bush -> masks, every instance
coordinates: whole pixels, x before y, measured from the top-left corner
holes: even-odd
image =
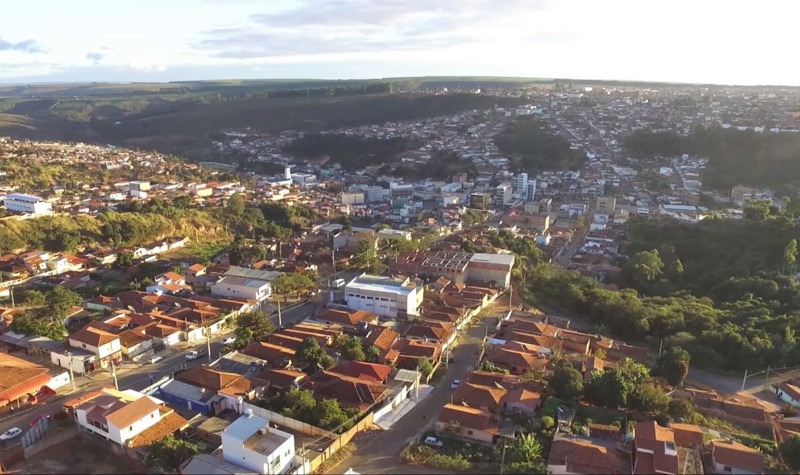
[[[468,471],[472,465],[460,455],[452,456],[448,456],[440,454],[435,454],[430,458],[426,464],[431,467],[437,469],[455,471]]]

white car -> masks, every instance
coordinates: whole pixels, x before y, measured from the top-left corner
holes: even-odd
[[[424,444],[433,447],[438,448],[442,448],[444,444],[443,441],[431,436],[429,436],[424,440]]]
[[[232,336],[230,337],[228,337],[222,340],[223,345],[226,345],[234,343],[236,340],[236,338]]]
[[[453,381],[452,381],[450,386],[451,390],[455,390],[460,384],[460,380],[455,380]]]
[[[0,440],[4,441],[8,441],[13,439],[21,435],[22,434],[22,430],[21,429],[17,427],[13,427],[1,435],[0,436]]]
[[[163,359],[161,356],[154,356],[149,359],[149,363],[152,364],[153,364],[157,363]]]
[[[198,358],[199,354],[197,351],[193,350],[187,353],[185,357],[189,360],[193,360],[197,358]]]

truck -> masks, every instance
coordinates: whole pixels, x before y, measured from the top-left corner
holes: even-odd
[[[344,279],[340,278],[333,280],[333,287],[335,288],[339,288],[343,287],[346,283]]]

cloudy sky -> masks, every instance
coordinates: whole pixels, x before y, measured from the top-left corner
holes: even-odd
[[[0,82],[119,81],[160,81],[247,78],[329,78],[334,79],[440,75],[511,76],[701,82],[728,84],[773,84],[800,85],[800,69],[792,51],[796,45],[800,2],[789,0],[762,0],[758,2],[715,0],[165,0],[21,0],[0,14]]]

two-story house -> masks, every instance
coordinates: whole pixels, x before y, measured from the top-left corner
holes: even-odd
[[[91,322],[81,329],[69,335],[69,346],[91,352],[95,354],[97,367],[103,368],[107,368],[110,362],[119,363],[122,358],[122,348],[120,338],[116,335],[100,328],[103,323],[97,322]]]

